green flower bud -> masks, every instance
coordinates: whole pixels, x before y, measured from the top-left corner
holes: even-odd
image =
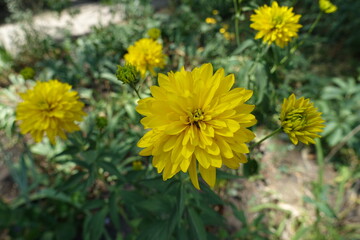
[[[21,74],[25,80],[32,79],[34,78],[35,74],[35,70],[33,68],[29,67],[27,67],[23,68],[20,72],[20,76]]]
[[[116,77],[125,84],[133,84],[139,81],[139,73],[135,66],[128,64],[124,65],[126,66],[122,66],[118,65],[118,68],[116,73]]]
[[[161,34],[161,30],[157,28],[152,28],[150,29],[149,29],[147,33],[149,37],[155,40],[159,38]]]

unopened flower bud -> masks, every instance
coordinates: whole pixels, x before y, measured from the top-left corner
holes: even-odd
[[[116,73],[116,77],[125,84],[133,84],[139,81],[139,73],[134,65],[126,64],[127,65],[123,66],[118,65],[118,68]]]
[[[23,68],[20,72],[20,76],[21,74],[22,76],[25,80],[32,79],[34,78],[35,74],[35,70],[33,68],[29,67],[27,67]]]
[[[159,38],[161,34],[161,30],[158,28],[152,28],[150,29],[149,29],[147,33],[149,37],[155,40]]]

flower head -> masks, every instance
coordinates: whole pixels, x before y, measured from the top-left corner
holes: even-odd
[[[205,20],[206,23],[209,24],[216,24],[217,23],[216,19],[211,17],[207,17]]]
[[[139,73],[136,68],[136,67],[130,64],[125,64],[127,65],[123,66],[118,65],[118,68],[116,73],[116,77],[125,84],[134,84],[138,82],[139,78]]]
[[[151,86],[152,97],[140,100],[136,109],[141,114],[145,116],[141,121],[145,129],[150,129],[138,142],[138,147],[145,148],[139,154],[143,156],[153,155],[153,164],[159,173],[163,171],[163,179],[167,180],[180,171],[188,172],[194,186],[199,189],[197,169],[199,169],[201,176],[210,186],[214,186],[216,178],[216,168],[220,168],[224,164],[233,169],[237,169],[241,163],[247,162],[245,155],[249,150],[245,143],[251,141],[255,136],[248,128],[256,123],[256,119],[251,113],[255,106],[244,103],[252,97],[252,91],[241,88],[235,88],[231,90],[235,80],[233,74],[225,76],[222,68],[213,73],[213,68],[211,64],[205,64],[189,72],[183,68],[178,72],[169,72],[168,75],[159,74],[158,78],[159,86]]]
[[[139,40],[132,45],[128,48],[128,53],[124,56],[126,63],[128,63],[135,66],[140,73],[144,77],[147,70],[149,70],[152,75],[156,75],[154,68],[156,67],[163,68],[165,65],[165,56],[162,51],[162,45],[154,40],[149,38],[144,38]]]
[[[337,11],[337,6],[330,2],[330,0],[319,0],[319,6],[322,11],[326,13],[332,13],[336,11]]]
[[[302,97],[298,100],[293,93],[288,99],[284,99],[282,106],[280,118],[283,131],[288,134],[292,143],[296,145],[300,141],[306,144],[311,143],[315,143],[314,138],[320,137],[319,133],[323,131],[324,126],[324,121],[321,117],[322,113],[317,110],[310,101],[310,99],[306,99]]]
[[[303,26],[298,23],[300,19],[301,15],[295,15],[292,10],[294,9],[283,6],[279,7],[277,2],[275,0],[270,7],[266,5],[259,8],[260,9],[255,10],[255,14],[251,15],[251,20],[253,23],[249,26],[259,32],[255,35],[255,39],[263,38],[263,42],[270,44],[274,42],[281,48],[287,45],[291,40],[293,38],[298,36],[297,31]]]
[[[219,10],[215,9],[213,10],[212,11],[213,16],[214,15],[218,15],[219,14]]]
[[[47,82],[37,82],[34,88],[28,90],[20,95],[23,100],[16,108],[16,120],[21,121],[20,126],[20,130],[22,134],[30,133],[36,142],[40,142],[45,134],[47,135],[51,143],[55,145],[55,137],[58,136],[66,140],[65,132],[71,132],[79,130],[79,127],[73,121],[82,121],[82,117],[86,115],[86,113],[82,111],[84,104],[78,100],[78,93],[75,91],[70,91],[72,87],[68,84],[60,82],[56,80],[51,80]]]

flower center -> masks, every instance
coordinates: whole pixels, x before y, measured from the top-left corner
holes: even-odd
[[[52,112],[50,111],[54,110],[55,106],[53,106],[54,104],[49,103],[46,101],[41,101],[38,103],[38,107],[42,110],[48,112]]]
[[[204,114],[202,110],[201,109],[197,109],[191,113],[189,113],[189,120],[190,124],[194,124],[193,123],[197,126],[198,126],[198,122],[203,120],[204,118]]]
[[[306,112],[304,108],[298,108],[300,109],[295,109],[287,114],[285,118],[285,121],[288,126],[295,130],[300,129],[306,125],[307,123],[307,116]]]
[[[272,30],[278,29],[283,27],[283,20],[284,20],[283,16],[276,16],[272,18],[272,26],[273,24]]]

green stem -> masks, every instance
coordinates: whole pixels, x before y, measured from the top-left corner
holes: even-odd
[[[235,32],[236,42],[238,47],[240,46],[239,31],[239,20],[241,13],[241,9],[238,4],[240,4],[242,0],[239,0],[239,3],[238,0],[233,0],[234,4],[235,12]]]
[[[137,90],[135,85],[132,83],[131,86],[133,88],[139,99],[142,99],[140,95],[138,90]]]
[[[315,141],[316,152],[317,156],[318,170],[318,184],[320,187],[321,188],[323,184],[324,166],[324,156],[322,147],[319,138],[316,138]],[[319,190],[318,195],[320,195],[319,192],[320,192]]]
[[[251,148],[253,148],[258,145],[259,145],[264,141],[278,133],[283,129],[281,127],[277,129],[268,135],[263,138],[259,141],[251,146]]]
[[[314,29],[320,20],[323,14],[321,11],[317,16],[316,20],[314,21],[310,28],[308,32],[308,34],[311,34]]]
[[[322,147],[319,138],[315,139],[315,145],[317,158],[318,170],[318,181],[316,185],[315,194],[315,198],[317,202],[320,202],[321,200],[321,196],[323,185],[324,165],[324,156]],[[317,206],[316,211],[316,219],[315,226],[314,226],[318,236],[322,235],[321,234],[319,230],[319,225],[321,221],[321,216],[319,208]]]

